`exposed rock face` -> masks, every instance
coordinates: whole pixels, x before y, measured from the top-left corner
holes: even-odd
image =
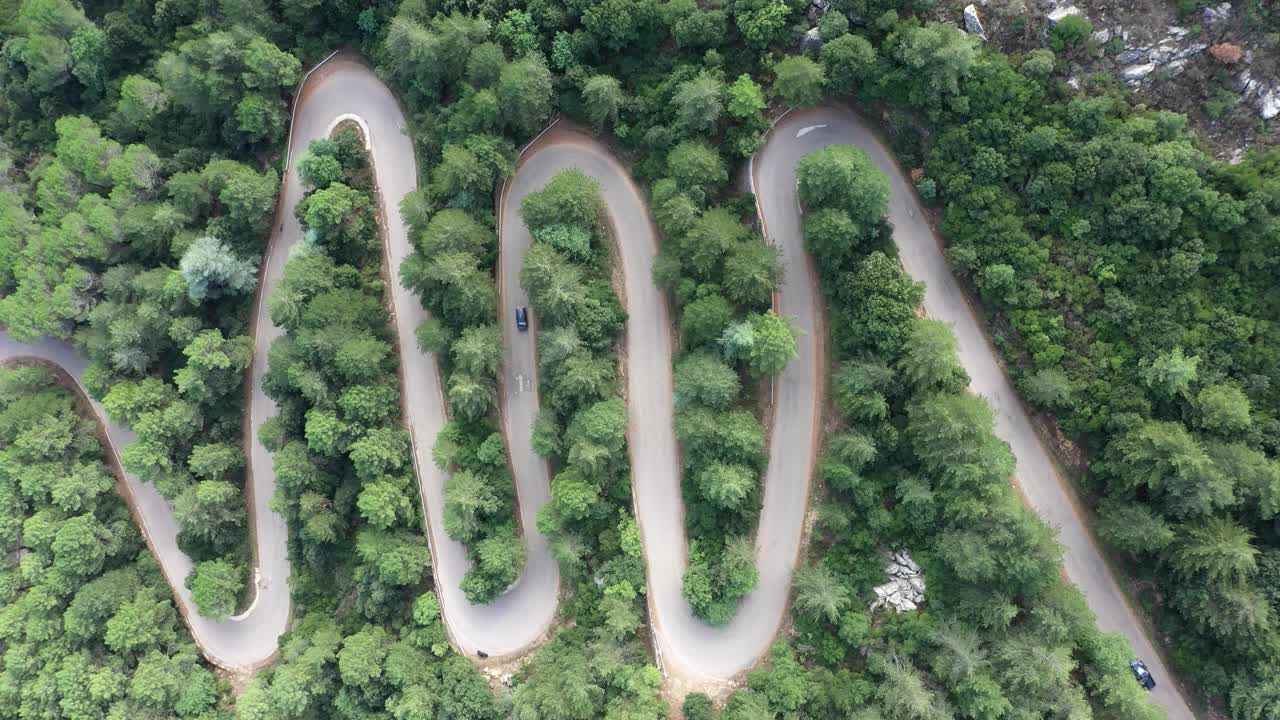
[[[985,32],[979,16],[976,5],[971,3],[964,8],[963,15],[964,23],[966,32],[979,36],[985,41],[986,39]]]
[[[1117,54],[1114,61],[1123,68],[1120,72],[1122,82],[1131,87],[1137,86],[1147,80],[1155,70],[1163,68],[1168,76],[1176,76],[1184,70],[1190,58],[1209,49],[1208,43],[1194,42],[1183,44],[1183,39],[1189,34],[1188,30],[1172,25],[1168,29],[1168,35],[1150,47],[1129,47]],[[1120,37],[1127,37],[1127,33],[1122,32]]]
[[[1243,99],[1247,102],[1251,102],[1257,110],[1260,117],[1265,120],[1271,120],[1280,114],[1280,87],[1268,87],[1262,82],[1253,78],[1250,70],[1246,69],[1240,74],[1239,83]]]
[[[1205,7],[1202,12],[1202,17],[1205,22],[1211,25],[1220,23],[1230,18],[1232,7],[1232,2],[1224,2],[1214,6]]]
[[[1129,86],[1134,86],[1139,84],[1149,76],[1157,67],[1155,63],[1143,63],[1145,64],[1132,65],[1121,71],[1121,76],[1123,83]]]
[[[1267,89],[1259,95],[1257,103],[1258,113],[1265,120],[1269,120],[1274,118],[1280,114],[1280,88],[1273,87]]]
[[[1116,62],[1121,65],[1130,65],[1144,61],[1149,54],[1150,50],[1142,47],[1137,49],[1130,49],[1123,51],[1116,56]]]
[[[899,613],[916,610],[924,601],[926,588],[922,569],[911,558],[907,551],[903,550],[893,554],[886,568],[886,573],[890,578],[889,582],[874,588],[876,598],[869,607],[873,611],[882,607],[889,607]]]
[[[1051,26],[1055,26],[1063,19],[1069,16],[1076,15],[1084,15],[1083,11],[1073,5],[1057,8],[1049,12],[1047,16]]]
[[[804,52],[811,53],[815,53],[822,49],[823,41],[819,28],[815,27],[805,32],[800,41],[800,47]]]
[[[1184,47],[1178,47],[1167,39],[1152,49],[1148,57],[1149,61],[1158,65],[1162,65],[1177,60],[1185,59],[1208,49],[1207,43],[1193,43]]]

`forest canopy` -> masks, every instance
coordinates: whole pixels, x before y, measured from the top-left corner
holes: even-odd
[[[1280,460],[1280,338],[1274,287],[1280,234],[1280,153],[1255,151],[1233,166],[1208,156],[1182,116],[1141,106],[1117,89],[1075,91],[1062,71],[1084,37],[1077,22],[1045,39],[1056,47],[1005,57],[949,24],[922,21],[932,2],[834,0],[823,14],[802,0],[541,0],[221,3],[0,0],[0,323],[14,340],[66,339],[88,359],[84,388],[139,438],[120,459],[172,502],[199,612],[215,620],[237,612],[250,581],[241,414],[245,371],[256,352],[269,357],[267,386],[281,413],[263,429],[281,486],[275,504],[288,519],[297,623],[283,639],[279,663],[253,680],[234,705],[179,625],[168,589],[112,486],[100,449],[70,396],[39,369],[0,372],[0,492],[8,506],[0,587],[0,717],[406,718],[661,718],[660,675],[646,651],[645,557],[632,507],[618,345],[627,317],[613,290],[597,189],[584,174],[557,177],[521,210],[535,242],[520,273],[538,318],[542,413],[533,429],[534,449],[553,463],[552,498],[537,521],[563,570],[566,617],[574,618],[500,691],[449,646],[433,581],[384,302],[385,277],[414,289],[432,316],[415,340],[440,359],[452,421],[430,444],[449,473],[447,529],[475,561],[463,587],[473,602],[493,600],[517,578],[525,561],[498,414],[495,191],[515,167],[517,149],[560,113],[610,139],[644,186],[663,243],[652,278],[671,298],[680,350],[672,359],[690,558],[683,593],[702,618],[724,624],[757,582],[752,551],[767,437],[757,393],[796,353],[791,323],[770,309],[785,270],[735,179],[781,109],[847,100],[879,118],[921,197],[936,209],[951,264],[974,291],[1019,392],[1082,451],[1080,490],[1096,512],[1098,534],[1137,577],[1176,666],[1235,720],[1280,714]],[[900,269],[884,218],[889,184],[855,148],[834,147],[806,158],[798,170],[806,246],[817,263],[830,322],[832,424],[817,469],[817,524],[795,580],[794,628],[719,712],[722,718],[1024,717],[1145,718],[1153,713],[1127,672],[1127,643],[1098,631],[1079,594],[1060,581],[1061,549],[1009,489],[1013,458],[993,434],[990,408],[970,395],[947,328],[917,316],[923,290]],[[359,52],[403,101],[421,178],[400,207],[415,251],[400,268],[382,267],[375,191],[360,141],[344,133],[314,143],[297,163],[307,195],[292,211],[309,233],[266,309],[285,334],[270,348],[253,348],[247,331],[281,179],[291,100],[304,71],[339,46]],[[888,550],[910,545],[931,580],[924,608],[901,616],[866,610]],[[711,717],[710,701],[692,695],[685,717]],[[822,47],[799,44],[812,25]]]

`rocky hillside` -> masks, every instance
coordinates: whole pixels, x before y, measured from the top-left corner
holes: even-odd
[[[1280,4],[1265,0],[1237,0],[1219,3],[1200,0],[979,0],[945,0],[930,10],[933,18],[953,21],[1005,52],[1016,53],[1047,46],[1056,52],[1059,69],[1073,87],[1122,86],[1132,89],[1147,105],[1186,113],[1218,156],[1238,160],[1247,148],[1280,142]]]

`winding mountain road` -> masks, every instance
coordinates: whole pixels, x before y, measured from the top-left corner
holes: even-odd
[[[971,390],[987,399],[996,414],[996,434],[1009,444],[1016,459],[1017,482],[1024,496],[1056,533],[1065,550],[1064,563],[1067,576],[1083,592],[1101,630],[1122,633],[1159,682],[1151,698],[1168,711],[1169,720],[1191,720],[1195,717],[1115,580],[1064,480],[1047,452],[997,359],[993,349],[944,257],[939,239],[933,232],[907,178],[879,137],[853,113],[843,108],[826,107],[790,113],[777,124],[754,163],[753,180],[770,233],[786,241],[786,234],[800,234],[800,210],[795,197],[795,164],[806,155],[834,143],[859,146],[890,179],[889,217],[902,263],[912,277],[927,284],[924,306],[928,316],[949,323],[958,340],[959,359],[971,378]]]
[[[600,182],[607,215],[618,249],[625,286],[627,371],[628,433],[634,500],[645,547],[651,615],[658,654],[668,675],[696,684],[726,680],[752,666],[769,647],[781,622],[790,590],[791,571],[798,552],[820,405],[822,363],[817,341],[823,336],[816,284],[797,233],[783,248],[789,271],[779,299],[779,311],[796,317],[805,334],[800,341],[800,358],[790,364],[777,385],[773,437],[757,546],[761,587],[746,599],[730,626],[715,629],[698,619],[680,591],[687,558],[679,455],[673,429],[672,326],[666,299],[652,282],[652,266],[660,244],[643,194],[637,189],[628,170],[594,139],[563,124],[554,126],[526,149],[515,175],[508,184],[501,210],[501,286],[505,311],[528,300],[518,281],[519,268],[532,239],[517,214],[521,198],[544,187],[559,171],[577,168]],[[509,320],[504,320],[505,382],[509,389],[535,373],[535,328],[518,334]],[[536,393],[525,392],[529,410],[505,413],[507,425],[530,423],[536,410]],[[508,437],[520,437],[516,426]]]
[[[645,202],[626,169],[590,136],[555,127],[527,148],[501,199],[500,310],[504,337],[503,420],[515,475],[528,556],[523,576],[490,605],[468,604],[459,586],[468,564],[465,548],[443,533],[443,493],[448,475],[431,462],[430,447],[447,417],[436,359],[417,350],[414,329],[427,315],[410,291],[391,283],[405,404],[444,618],[452,641],[463,654],[516,655],[538,641],[555,616],[559,586],[558,569],[534,520],[549,497],[548,465],[532,453],[528,437],[538,406],[534,323],[529,333],[516,333],[510,307],[528,302],[517,276],[531,238],[517,214],[521,199],[564,169],[576,167],[600,181],[621,260],[629,318],[627,328],[629,437],[635,502],[647,556],[650,608],[658,654],[667,674],[696,683],[726,680],[754,664],[766,651],[784,617],[802,533],[822,402],[825,328],[812,263],[803,249],[800,209],[795,196],[795,164],[806,154],[834,143],[859,145],[891,179],[890,218],[906,271],[928,285],[924,306],[930,316],[952,324],[973,390],[987,398],[996,411],[996,430],[1014,449],[1022,491],[1066,546],[1066,572],[1084,593],[1102,628],[1123,633],[1161,681],[1171,677],[1125,599],[965,300],[905,176],[875,134],[847,109],[822,108],[789,114],[774,129],[750,169],[766,234],[781,247],[788,274],[774,304],[804,330],[797,358],[776,382],[772,438],[756,547],[761,583],[726,628],[712,628],[696,618],[680,591],[687,560],[679,458],[673,430],[672,327],[666,300],[652,283],[652,264],[660,243]],[[257,428],[277,410],[261,389],[269,345],[281,332],[261,310],[254,326],[255,353],[250,377],[250,470],[248,482],[258,590],[250,609],[221,623],[200,618],[183,583],[192,563],[177,547],[177,529],[170,504],[151,487],[127,472],[124,479],[145,536],[176,596],[198,645],[213,663],[231,669],[250,669],[272,661],[290,618],[285,522],[269,508],[275,486],[270,455],[259,441]],[[289,151],[295,161],[311,140],[327,136],[339,120],[353,119],[366,130],[381,196],[388,267],[394,272],[412,249],[397,205],[417,184],[417,164],[396,98],[364,64],[340,54],[313,70],[296,100]],[[304,191],[291,162],[257,300],[260,310],[278,282],[290,249],[303,235],[292,211]],[[70,345],[55,340],[25,346],[0,332],[0,362],[31,356],[60,366],[79,382],[87,363]],[[1195,717],[1171,682],[1162,682],[1152,696],[1176,720]],[[91,406],[105,427],[115,457],[135,439],[131,431],[108,421],[100,403]]]
[[[170,503],[149,484],[124,472],[127,498],[202,653],[214,664],[233,670],[249,670],[272,662],[291,615],[286,523],[269,506],[276,487],[271,455],[258,439],[258,427],[277,412],[275,404],[261,391],[271,342],[284,331],[271,323],[265,302],[280,280],[291,247],[303,237],[292,210],[305,192],[296,173],[296,160],[312,140],[328,136],[339,121],[356,121],[366,133],[381,198],[387,266],[393,275],[412,248],[398,209],[401,199],[418,185],[413,144],[404,131],[405,121],[396,98],[366,65],[341,53],[320,64],[306,79],[296,100],[289,143],[289,166],[256,301],[258,308],[253,332],[255,352],[249,378],[249,469],[246,486],[256,563],[257,594],[245,613],[218,623],[199,616],[184,583],[193,563],[177,546],[177,526]],[[417,349],[414,328],[428,316],[417,298],[398,283],[391,283],[402,375],[405,419],[414,439],[413,450],[430,537],[437,588],[450,638],[459,651],[474,656],[481,651],[494,658],[517,654],[539,639],[553,618],[558,598],[558,569],[532,520],[548,493],[545,475],[516,472],[529,557],[525,572],[512,588],[490,605],[468,603],[459,586],[470,563],[464,546],[448,538],[443,529],[443,491],[448,475],[433,464],[430,449],[447,418],[436,358]],[[52,339],[26,346],[0,331],[0,362],[32,357],[59,366],[79,383],[88,362],[69,344]],[[115,459],[136,438],[131,431],[110,421],[100,403],[90,402],[105,430]]]

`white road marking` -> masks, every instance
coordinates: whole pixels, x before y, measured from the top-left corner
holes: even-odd
[[[819,124],[817,125],[807,126],[798,130],[796,134],[796,138],[802,137],[812,131],[828,127],[828,124]]]

